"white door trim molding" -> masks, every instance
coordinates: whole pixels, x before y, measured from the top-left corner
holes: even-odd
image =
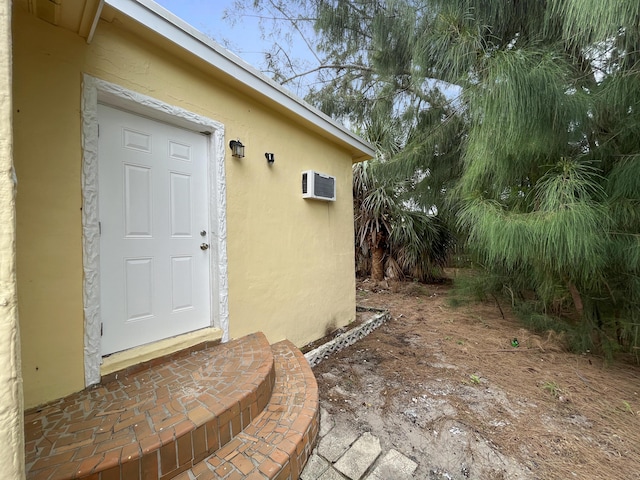
[[[117,107],[177,126],[209,134],[211,139],[209,143],[209,200],[210,222],[216,243],[211,253],[212,305],[212,326],[221,329],[223,343],[229,340],[228,280],[227,269],[226,191],[224,133],[224,125],[208,118],[168,104],[153,98],[85,74],[83,78],[82,105],[82,190],[83,264],[84,272],[83,291],[84,313],[84,357],[85,387],[100,382],[101,346],[100,282],[99,261],[100,249],[98,199],[98,102]]]

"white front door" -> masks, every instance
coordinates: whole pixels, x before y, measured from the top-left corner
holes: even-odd
[[[99,140],[100,295],[100,304],[102,323],[102,356],[211,325],[210,257],[209,200],[207,180],[208,140],[204,135],[99,104],[98,108]]]

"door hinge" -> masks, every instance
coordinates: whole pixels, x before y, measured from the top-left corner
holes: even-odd
[[[100,136],[100,126],[98,123],[97,128],[97,132],[99,138]]]
[[[100,329],[100,333],[102,337],[103,335],[103,323],[101,323]]]
[[[99,230],[99,234],[100,236],[102,232],[101,223],[101,222],[98,222]]]

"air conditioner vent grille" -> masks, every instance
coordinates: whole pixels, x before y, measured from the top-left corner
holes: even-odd
[[[320,196],[326,198],[333,198],[335,194],[335,178],[331,177],[326,178],[317,173],[316,172],[314,181],[315,189],[314,191],[315,195]]]

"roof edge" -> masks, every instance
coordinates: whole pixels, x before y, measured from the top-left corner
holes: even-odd
[[[369,143],[314,107],[290,92],[255,68],[152,0],[105,0],[106,4],[137,21],[211,65],[228,73],[245,86],[283,106],[294,114],[301,117],[325,131],[331,136],[345,143],[355,150],[352,154],[354,162],[375,157],[375,151]]]

